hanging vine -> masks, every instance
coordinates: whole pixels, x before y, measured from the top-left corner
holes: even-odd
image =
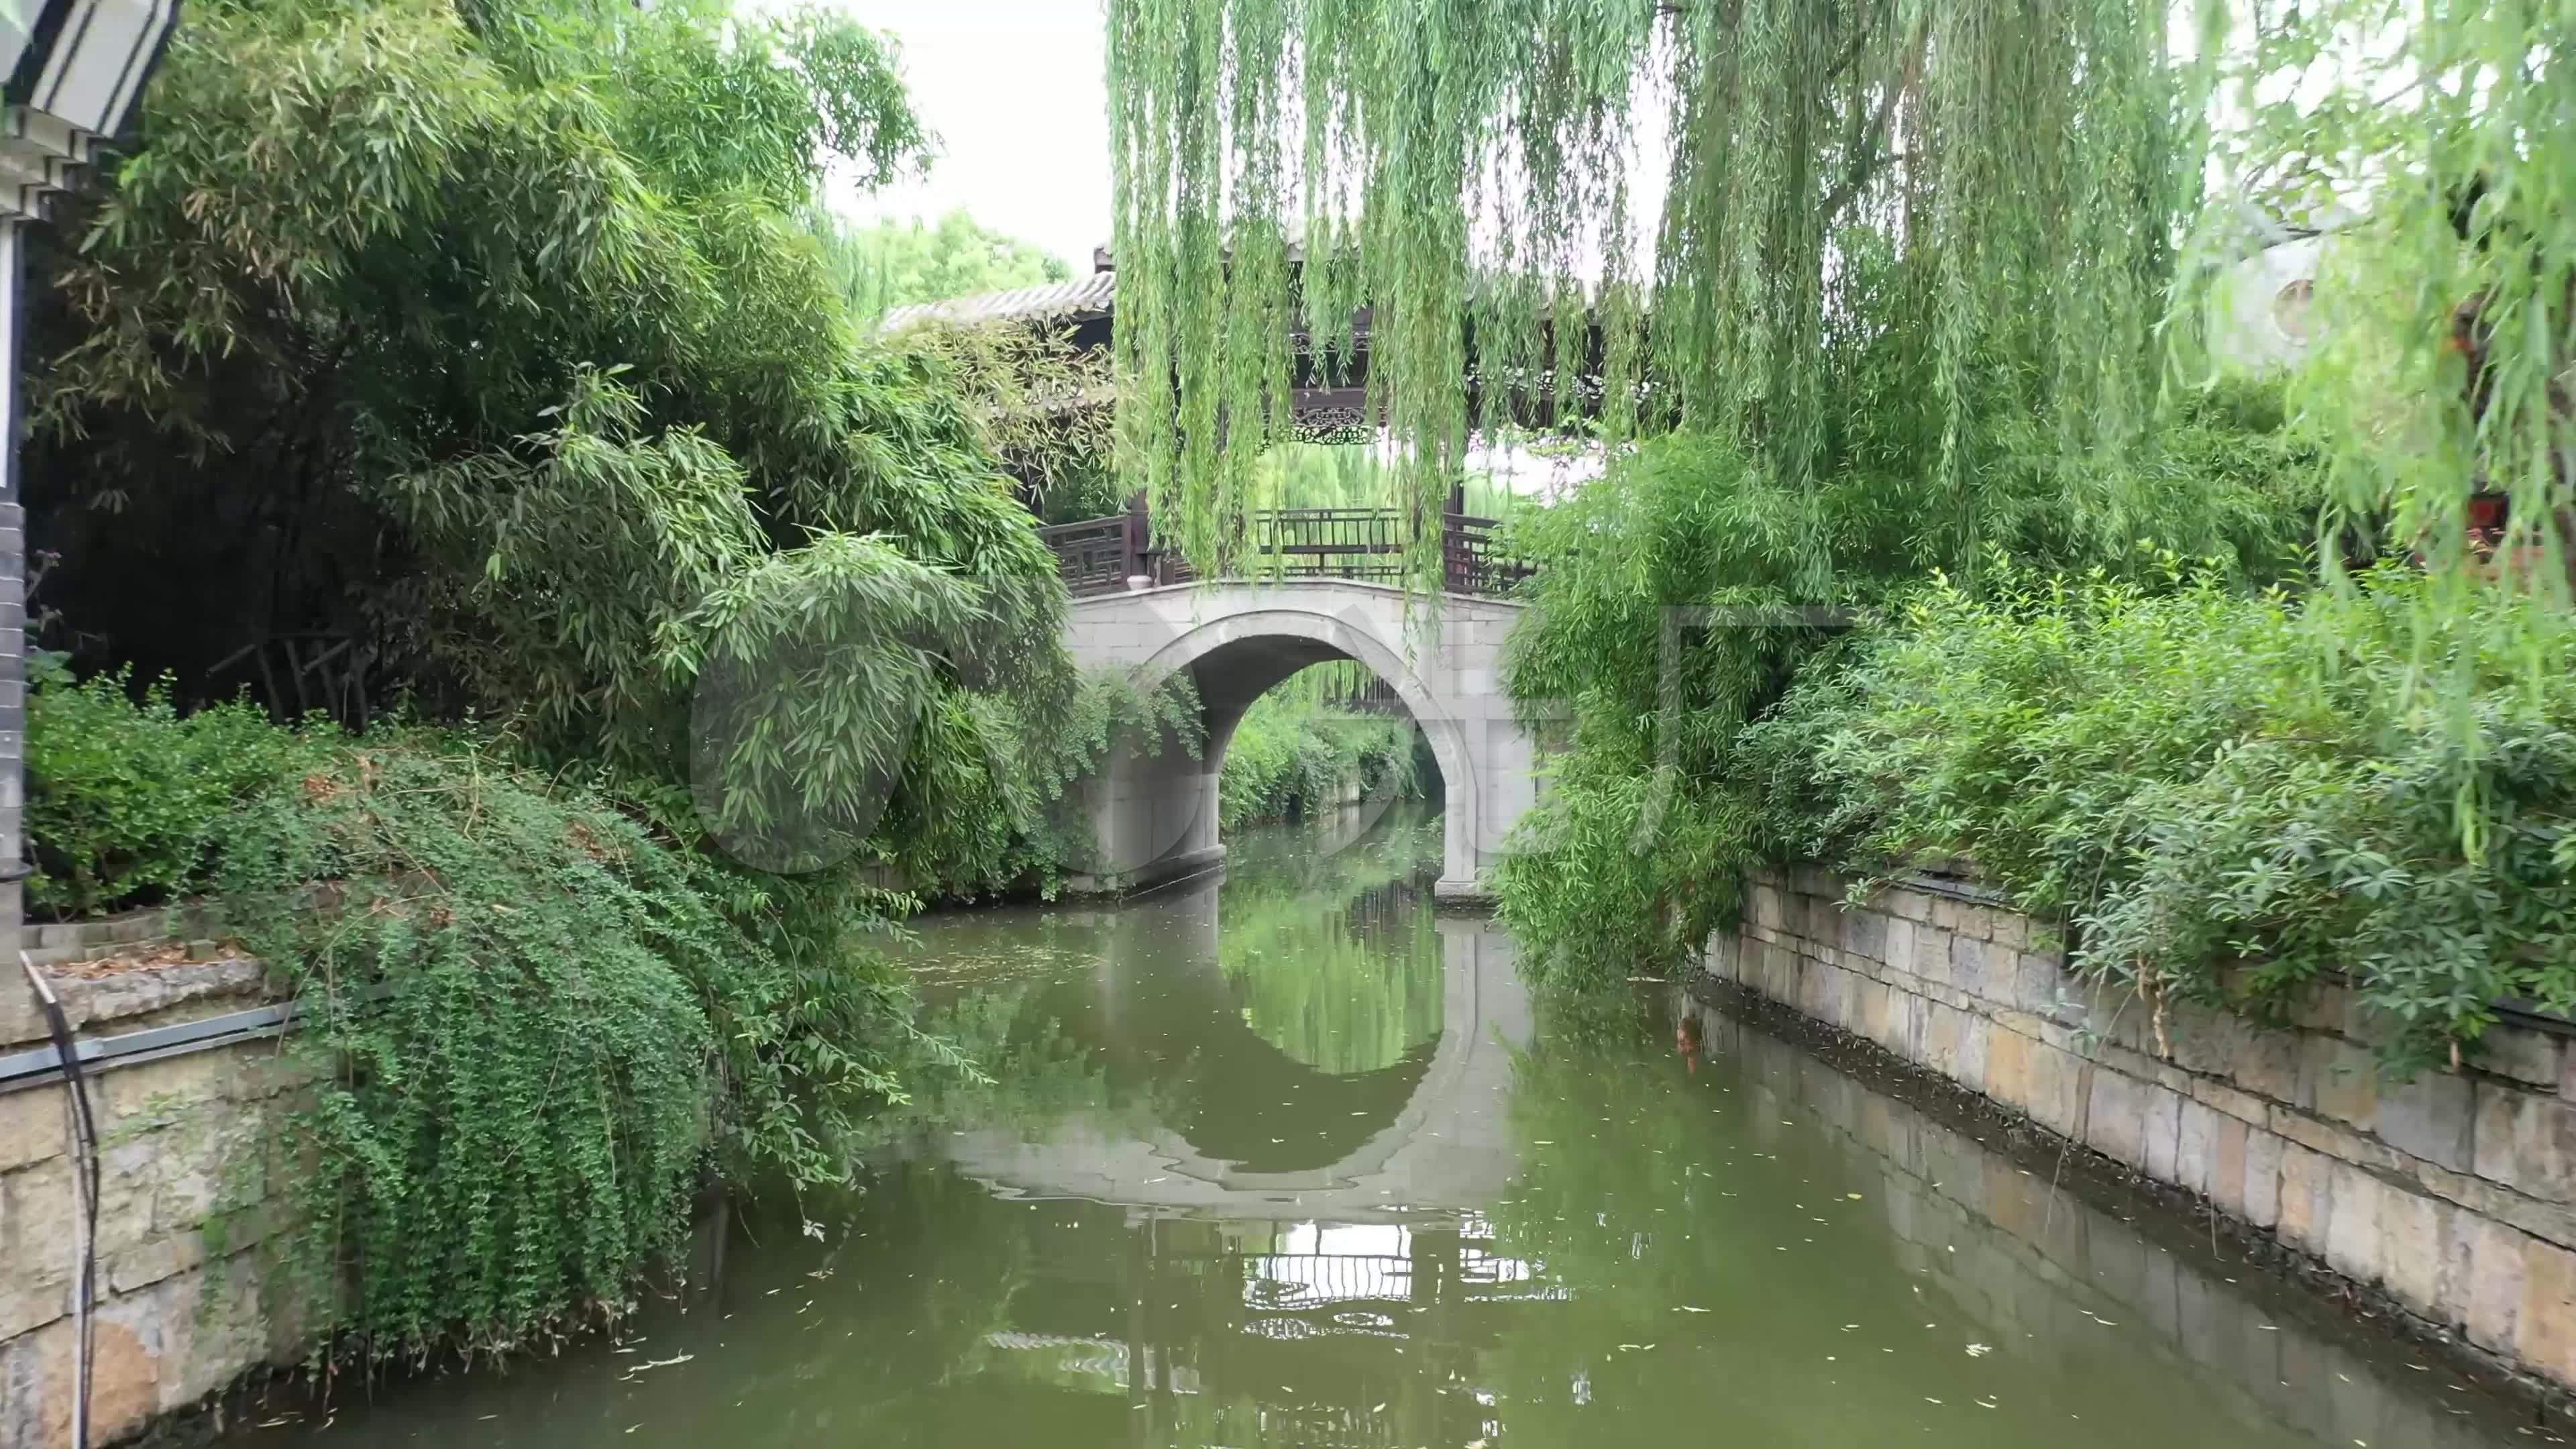
[[[1977,480],[2001,414],[2044,416],[2071,449],[2131,440],[2156,376],[2150,336],[2200,166],[2180,127],[2163,8],[2133,0],[1686,0],[1111,0],[1109,60],[1116,189],[1121,458],[1194,561],[1221,565],[1246,502],[1250,459],[1289,432],[1299,332],[1319,378],[1365,373],[1369,411],[1388,431],[1410,505],[1427,520],[1462,469],[1471,433],[1515,419],[1571,428],[1577,414],[1614,439],[1682,425],[1726,436],[1793,488],[1838,467],[1839,416],[1858,405],[1909,409],[1908,449],[1948,484],[1956,556],[1975,557]],[[1865,397],[1828,372],[1830,329],[1905,330],[1928,386],[1914,397]],[[1895,267],[1851,265],[1862,252],[1892,257]],[[1659,201],[1635,177],[1667,177]]]

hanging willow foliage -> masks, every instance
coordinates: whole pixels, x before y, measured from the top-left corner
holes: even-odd
[[[2164,302],[2174,234],[2198,195],[2198,136],[2182,125],[2163,5],[2107,0],[1111,0],[1109,60],[1117,214],[1121,458],[1194,561],[1222,564],[1260,451],[1288,434],[1302,331],[1314,381],[1365,371],[1370,410],[1393,434],[1410,505],[1427,522],[1460,472],[1471,434],[1514,419],[1568,426],[1578,412],[1613,439],[1681,426],[1725,434],[1792,487],[1842,467],[1851,408],[1904,410],[1903,447],[1946,483],[1953,556],[1976,557],[1976,483],[1998,415],[2044,416],[2072,447],[2131,438],[2155,378],[2150,329]],[[1918,386],[1876,397],[1829,373],[1834,329],[1904,333]],[[1639,177],[1668,176],[1658,204]]]
[[[2329,522],[2428,565],[2420,633],[2426,641],[2469,620],[2517,636],[2529,706],[2576,660],[2576,255],[2576,8],[2530,0],[2443,0],[2397,8],[2360,0],[2241,0],[2224,54],[2222,105],[2245,122],[2221,139],[2218,170],[2250,211],[2329,230],[2314,298],[2323,344],[2294,380],[2294,395],[2328,445],[2339,511]],[[2439,669],[2423,668],[2464,744],[2477,735],[2469,713],[2483,683],[2461,668]],[[2462,821],[2474,851],[2480,802],[2464,787]]]

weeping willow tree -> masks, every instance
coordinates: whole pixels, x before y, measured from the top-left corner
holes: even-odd
[[[2142,424],[2174,235],[2196,197],[2198,148],[2165,47],[2166,10],[2131,0],[1706,0],[1657,6],[1629,0],[1115,0],[1109,8],[1123,454],[1194,559],[1217,561],[1256,481],[1254,458],[1287,432],[1300,329],[1319,372],[1348,376],[1364,360],[1370,406],[1392,433],[1404,499],[1427,518],[1460,472],[1471,434],[1516,416],[1586,414],[1613,439],[1684,427],[1739,440],[1766,470],[1799,487],[1846,465],[1857,407],[1896,409],[1904,425],[1867,428],[1869,448],[1894,449],[1946,489],[1947,507],[1925,523],[1971,559],[1979,529],[1975,484],[1997,448],[1997,417],[2041,414],[2068,447],[2125,446]],[[1898,377],[1835,376],[1832,334],[1844,329],[1898,336]],[[1639,177],[1666,175],[1660,206]]]
[[[2515,633],[2525,683],[2541,686],[2571,663],[2570,542],[2576,511],[2576,12],[2527,0],[2451,0],[2419,7],[2243,0],[2220,58],[2220,109],[2244,122],[2223,135],[2214,169],[2250,210],[2292,222],[2333,225],[2315,295],[2323,342],[2294,380],[2294,399],[2316,417],[2331,460],[2336,520],[2425,563],[2419,656],[2434,657],[2433,641],[2466,627]],[[2474,704],[2494,681],[2455,666],[2424,671],[2465,741],[2475,734]]]
[[[1525,521],[1515,546],[1541,565],[1505,680],[1524,716],[1562,744],[1551,789],[1495,881],[1507,916],[1540,973],[1578,959],[1607,980],[1695,942],[1733,909],[1731,882],[1768,849],[1740,791],[1737,739],[1849,613],[1940,571],[1971,578],[1997,552],[2055,568],[2132,567],[2141,538],[2254,575],[2279,574],[2311,535],[2299,469],[2282,467],[2277,408],[2157,404],[2168,349],[2157,331],[2202,184],[2206,67],[2170,54],[2168,7],[2134,0],[1682,0],[1668,5],[1595,0],[1119,0],[1110,7],[1121,331],[1121,451],[1193,556],[1219,562],[1297,381],[1363,373],[1407,502],[1427,522],[1476,441],[1516,422],[1598,434],[1612,455],[1606,477]]]

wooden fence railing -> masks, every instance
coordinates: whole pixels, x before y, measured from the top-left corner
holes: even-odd
[[[1330,578],[1401,585],[1412,577],[1408,556],[1415,538],[1412,517],[1403,509],[1303,508],[1260,510],[1248,516],[1238,554],[1245,577]],[[1134,578],[1149,586],[1189,582],[1196,576],[1184,557],[1156,542],[1141,496],[1123,514],[1045,527],[1039,531],[1057,556],[1062,577],[1071,593],[1082,595],[1124,590]],[[1503,595],[1533,571],[1527,563],[1509,556],[1500,545],[1497,520],[1465,514],[1453,494],[1453,507],[1439,516],[1442,587],[1451,593]]]

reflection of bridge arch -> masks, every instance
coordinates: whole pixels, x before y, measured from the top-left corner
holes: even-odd
[[[1442,953],[1444,1029],[1402,1109],[1332,1163],[1296,1172],[1257,1171],[1208,1155],[1167,1122],[1130,1132],[1091,1117],[1068,1117],[1033,1136],[1007,1123],[948,1137],[945,1152],[962,1170],[1005,1196],[1082,1198],[1189,1217],[1234,1220],[1316,1219],[1347,1223],[1394,1222],[1423,1211],[1474,1212],[1503,1192],[1518,1170],[1518,1152],[1507,1121],[1514,1047],[1529,1040],[1532,1017],[1507,938],[1480,921],[1444,917],[1437,922]],[[1155,917],[1155,929],[1116,937],[1100,968],[1109,991],[1121,973],[1120,950],[1201,953],[1214,969],[1217,890],[1211,882],[1174,901],[1139,909]],[[1168,977],[1173,964],[1166,958],[1155,969]]]
[[[1134,888],[1202,869],[1223,856],[1218,836],[1218,779],[1226,745],[1249,706],[1272,686],[1308,665],[1333,659],[1355,659],[1391,687],[1424,730],[1443,776],[1445,823],[1441,896],[1470,898],[1481,891],[1481,873],[1535,795],[1534,751],[1498,688],[1501,650],[1524,605],[1452,594],[1440,600],[1436,620],[1399,589],[1343,579],[1175,586],[1077,599],[1068,615],[1067,643],[1078,665],[1124,669],[1148,686],[1183,673],[1194,682],[1203,708],[1207,743],[1197,759],[1176,748],[1150,754],[1120,750],[1091,786],[1087,802],[1103,867],[1076,885],[1105,891]]]

